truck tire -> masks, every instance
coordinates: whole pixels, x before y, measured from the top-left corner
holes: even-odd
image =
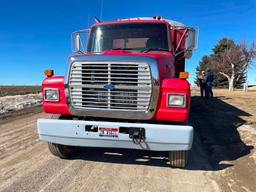
[[[48,142],[48,147],[51,153],[55,156],[65,159],[70,157],[78,151],[78,148],[77,147],[64,145]],[[52,114],[50,118],[53,119],[62,119],[62,118],[61,114]]]
[[[170,166],[172,167],[181,168],[185,168],[187,164],[188,156],[188,151],[169,151],[169,158]]]
[[[72,156],[76,151],[75,147],[69,146],[58,144],[48,142],[48,147],[51,153],[56,156],[61,158],[66,159]]]

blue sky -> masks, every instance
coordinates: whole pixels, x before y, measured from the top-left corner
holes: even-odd
[[[10,85],[21,84],[40,84],[44,77],[43,70],[49,68],[55,69],[55,75],[64,75],[66,70],[67,57],[72,54],[71,47],[70,34],[77,29],[82,29],[93,23],[93,16],[101,17],[101,0],[62,0],[57,1],[43,0],[32,1],[25,0],[21,1],[17,0],[0,0],[1,4],[0,9],[0,56],[1,60],[0,67],[1,71],[0,84],[6,84]],[[238,43],[242,40],[249,42],[256,41],[256,2],[250,0],[244,1],[240,0],[234,1],[229,0],[213,1],[208,1],[204,0],[196,1],[138,0],[103,0],[103,4],[102,19],[106,21],[121,18],[161,15],[165,18],[180,21],[187,25],[199,27],[199,43],[198,48],[194,53],[192,59],[187,60],[186,69],[190,74],[190,82],[193,82],[196,67],[201,57],[205,54],[210,54],[212,46],[216,44],[221,37],[227,37],[233,39]],[[250,84],[256,84],[256,68],[249,70],[249,80]]]

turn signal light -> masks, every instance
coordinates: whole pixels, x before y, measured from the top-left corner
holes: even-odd
[[[184,79],[188,79],[189,77],[189,73],[187,72],[180,72],[179,77],[179,78]]]
[[[54,70],[48,69],[46,70],[44,70],[44,74],[48,77],[52,77],[54,74]]]

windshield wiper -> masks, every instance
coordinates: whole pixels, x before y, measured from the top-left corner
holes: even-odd
[[[133,50],[133,48],[112,48],[114,49],[110,49],[113,50]]]
[[[146,48],[144,49],[140,52],[146,53],[150,51],[170,51],[168,49],[162,48]]]

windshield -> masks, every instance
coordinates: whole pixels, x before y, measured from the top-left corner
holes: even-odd
[[[115,24],[96,26],[91,29],[90,37],[87,50],[89,52],[101,52],[107,50],[113,50],[113,49],[141,51],[146,50],[151,50],[168,51],[169,49],[168,45],[167,30],[167,25],[160,23],[131,23],[127,24]]]

